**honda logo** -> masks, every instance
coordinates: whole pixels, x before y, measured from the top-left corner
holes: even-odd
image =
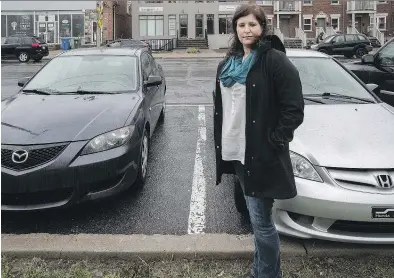
[[[12,153],[12,157],[11,157],[13,162],[17,164],[25,163],[28,158],[28,152],[25,150],[17,150]]]
[[[377,175],[377,179],[378,183],[377,187],[387,189],[393,188],[394,186],[394,184],[393,180],[390,175],[386,174],[380,174],[382,175]]]

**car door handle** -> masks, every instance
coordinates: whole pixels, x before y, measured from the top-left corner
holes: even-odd
[[[149,111],[151,111],[151,109],[153,108],[149,107]]]

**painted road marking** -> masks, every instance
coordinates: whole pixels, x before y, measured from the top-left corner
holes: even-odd
[[[204,174],[203,159],[205,153],[206,133],[205,106],[198,106],[198,136],[197,141],[195,161],[194,168],[192,189],[190,206],[190,210],[188,222],[188,234],[203,234],[205,228],[206,190],[206,182]]]

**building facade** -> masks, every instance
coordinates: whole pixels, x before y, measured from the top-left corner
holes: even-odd
[[[1,20],[1,33],[2,37],[20,34],[33,34],[40,37],[49,44],[56,45],[61,44],[61,38],[68,37],[77,38],[81,39],[82,44],[89,45],[95,45],[97,41],[98,30],[97,25],[98,18],[97,9],[97,1],[2,1]],[[103,40],[111,40],[118,37],[131,37],[131,12],[125,1],[103,1]]]
[[[347,33],[359,32],[375,36],[381,35],[386,38],[393,36],[394,28],[394,5],[393,1],[375,0],[311,0],[287,1],[271,0],[267,1],[255,0],[255,2],[263,7],[266,12],[269,27],[283,39],[302,37],[306,39],[312,39],[322,32],[327,35],[338,32]],[[182,39],[203,39],[207,33],[210,48],[216,48],[227,47],[231,38],[232,31],[231,24],[231,18],[235,10],[240,3],[248,1],[132,1],[132,21],[133,37],[143,39],[177,38]]]

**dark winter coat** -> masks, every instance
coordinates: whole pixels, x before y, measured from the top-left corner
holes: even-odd
[[[262,37],[258,44],[256,61],[247,75],[246,84],[246,142],[245,167],[245,192],[247,196],[278,199],[287,199],[295,197],[297,193],[289,151],[289,144],[293,139],[294,131],[302,124],[304,117],[304,103],[301,83],[298,71],[286,55],[284,46],[276,35]],[[214,101],[214,137],[216,153],[216,185],[221,184],[222,174],[235,174],[232,163],[222,160],[221,150],[222,122],[222,101],[219,76],[226,59],[226,57],[218,66],[216,78],[216,87],[213,93]]]

